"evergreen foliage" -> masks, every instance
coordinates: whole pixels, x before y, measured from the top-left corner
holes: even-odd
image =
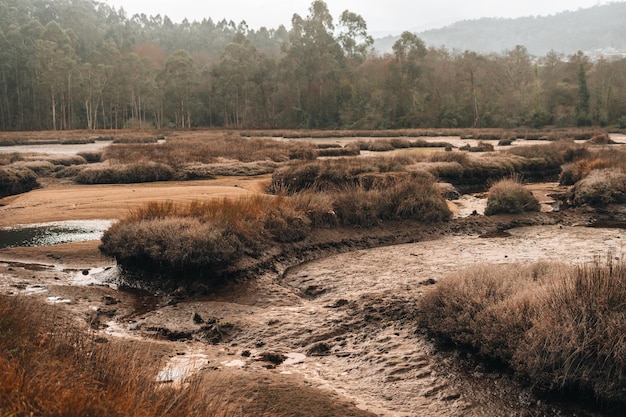
[[[174,23],[166,16],[128,15],[104,3],[87,0],[0,0],[0,130],[35,130],[220,127],[243,129],[272,128],[370,129],[441,127],[527,127],[590,125],[621,125],[626,111],[626,60],[591,62],[581,53],[569,57],[552,52],[543,57],[533,57],[523,45],[500,53],[487,55],[426,47],[425,42],[413,33],[405,32],[394,42],[388,54],[375,54],[364,18],[348,10],[335,20],[324,1],[314,0],[306,16],[294,15],[290,27],[251,29],[243,22],[203,20]]]

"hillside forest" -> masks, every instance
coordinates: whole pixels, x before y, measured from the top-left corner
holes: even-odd
[[[283,128],[362,129],[481,127],[606,126],[626,127],[626,60],[591,61],[581,52],[568,56],[551,51],[544,56],[532,56],[522,44],[497,55],[427,47],[417,35],[405,31],[393,45],[392,53],[376,54],[363,17],[348,10],[334,18],[323,0],[312,1],[307,16],[293,15],[290,27],[250,29],[245,22],[203,20],[174,23],[166,16],[126,15],[123,9],[116,10],[105,3],[89,0],[0,0],[0,130],[39,130],[215,127],[240,129]]]

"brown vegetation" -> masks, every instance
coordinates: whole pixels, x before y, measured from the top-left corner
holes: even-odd
[[[80,184],[120,184],[141,183],[172,180],[175,176],[175,170],[166,164],[151,162],[140,161],[133,164],[119,164],[96,166],[92,166],[80,171],[74,180]]]
[[[33,171],[27,168],[7,167],[0,167],[0,198],[7,196],[26,192],[38,187],[37,176]]]
[[[610,255],[607,261],[596,260],[593,264],[574,267],[551,263],[539,263],[531,266],[513,265],[483,265],[447,278],[423,298],[420,307],[420,324],[441,341],[471,348],[486,358],[506,363],[521,375],[529,377],[537,389],[550,391],[591,393],[595,399],[607,405],[626,405],[626,343],[623,336],[626,332],[623,306],[626,302],[626,263],[613,261]]]
[[[588,205],[593,206],[606,206],[610,204],[621,204],[626,202],[626,173],[618,169],[611,168],[609,169],[596,169],[591,171],[589,175],[575,184],[570,191],[569,201],[571,205],[576,206]]]
[[[292,384],[286,376],[277,381],[268,376],[261,379],[245,374],[224,374],[218,370],[206,369],[180,383],[160,381],[156,378],[167,357],[166,352],[147,342],[128,342],[91,334],[67,321],[67,315],[57,306],[45,305],[33,299],[0,296],[0,411],[1,415],[50,417],[67,416],[115,417],[150,417],[163,416],[208,417],[251,416],[337,415],[355,417],[371,417],[372,415],[317,389]]]
[[[500,180],[490,187],[488,195],[487,204],[485,211],[485,215],[491,215],[501,213],[505,213],[509,214],[520,213],[528,211],[540,211],[540,204],[530,191],[526,190],[522,184],[519,178],[512,178]]]
[[[272,139],[248,139],[226,132],[202,132],[195,134],[180,134],[169,137],[166,142],[155,144],[118,144],[108,147],[103,154],[102,159],[122,163],[135,163],[139,161],[149,161],[168,165],[176,169],[181,166],[192,163],[216,163],[226,159],[247,162],[270,160],[276,162],[282,162],[291,159],[315,159],[317,152],[313,145],[306,143],[280,141]]]
[[[102,339],[87,335],[67,322],[57,308],[18,298],[2,296],[0,302],[0,408],[4,415],[26,416],[30,415],[45,416],[155,416],[159,415],[182,416],[204,415],[227,416],[235,415],[233,408],[220,400],[223,392],[206,389],[212,379],[198,380],[183,388],[169,387],[157,382],[155,376],[158,372],[160,361],[155,362],[146,346]]]

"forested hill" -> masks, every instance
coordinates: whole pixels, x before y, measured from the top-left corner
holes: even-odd
[[[243,22],[205,20],[174,23],[166,16],[128,15],[96,0],[0,0],[0,130],[90,129],[222,127],[240,129],[269,128],[368,129],[440,127],[488,127],[606,125],[626,127],[626,59],[592,61],[582,53],[568,55],[552,52],[540,57],[532,56],[524,46],[515,46],[496,54],[427,47],[420,37],[408,31],[395,40],[388,54],[373,53],[365,19],[348,11],[333,17],[324,0],[313,0],[306,16],[295,14],[289,27],[251,29]],[[589,24],[575,24],[576,30],[583,31]]]
[[[572,54],[580,50],[587,52],[599,50],[607,51],[611,49],[626,52],[626,2],[615,2],[609,4],[555,14],[550,16],[535,16],[512,19],[502,19],[488,18],[461,21],[445,27],[417,33],[429,46],[437,47],[444,46],[450,50],[455,49],[462,51],[468,50],[483,53],[499,53],[512,49],[517,45],[523,45],[532,55],[541,56],[552,50],[559,53]],[[376,41],[377,50],[389,52],[397,37],[388,37]]]

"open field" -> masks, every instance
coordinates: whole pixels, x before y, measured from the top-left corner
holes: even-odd
[[[237,201],[268,201],[269,213],[251,204],[255,214],[248,219],[239,214],[230,227],[254,230],[256,245],[243,247],[244,255],[230,271],[237,278],[216,286],[209,277],[178,281],[172,289],[154,277],[133,288],[118,273],[115,259],[103,255],[96,241],[49,246],[0,248],[0,292],[14,296],[0,300],[0,307],[43,310],[59,318],[52,332],[64,337],[23,348],[51,363],[64,360],[61,346],[78,337],[96,359],[88,365],[97,379],[75,380],[98,389],[94,395],[103,397],[104,415],[157,415],[173,403],[172,415],[278,416],[309,415],[352,416],[605,415],[612,410],[561,402],[547,383],[539,394],[523,379],[516,379],[471,351],[440,350],[440,340],[419,319],[420,303],[470,265],[489,269],[491,265],[532,265],[544,259],[576,266],[608,255],[622,257],[622,229],[584,227],[600,220],[618,222],[626,218],[618,192],[608,192],[597,185],[594,169],[611,170],[612,190],[621,191],[620,145],[586,144],[570,141],[511,153],[508,147],[487,152],[400,147],[349,157],[316,157],[318,133],[299,132],[296,146],[283,133],[276,149],[266,135],[253,145],[260,156],[250,158],[249,147],[230,132],[149,133],[125,132],[118,135],[135,138],[166,136],[171,148],[161,153],[160,143],[106,145],[99,162],[64,165],[59,161],[38,177],[39,188],[0,199],[0,227],[65,220],[120,219],[119,230],[166,219],[162,235],[155,226],[134,229],[125,239],[146,249],[157,244],[172,253],[167,241],[200,224],[211,224],[226,196]],[[140,154],[172,167],[175,180],[125,184],[76,184],[79,170],[129,163]],[[529,191],[538,203],[528,212],[483,216],[488,196],[497,196],[495,180],[514,177],[519,181],[511,187],[526,208]],[[145,382],[130,386],[125,375],[111,375],[121,380],[99,380],[98,366],[124,368],[115,354],[102,355],[102,346],[113,352],[131,350],[141,364],[131,373]],[[225,159],[205,152],[208,142],[227,142],[229,138],[245,147]],[[13,403],[0,403],[0,411],[49,415],[31,405],[17,398]],[[51,159],[49,155],[37,153],[12,154],[0,167]],[[578,185],[558,185],[560,167],[570,163]],[[128,404],[109,404],[105,398],[120,395],[105,383],[127,388]],[[51,332],[45,319],[24,340],[36,340]],[[474,181],[482,191],[461,196],[452,192]],[[31,369],[33,362],[1,362],[45,375],[50,369]],[[53,411],[65,398],[60,394],[54,398],[36,399]],[[245,175],[259,161],[272,169],[269,173]],[[191,146],[196,151],[185,154],[173,144]],[[60,380],[73,380],[72,363]],[[219,394],[206,398],[192,393],[207,390]],[[202,174],[202,179],[179,179],[179,175]],[[193,406],[200,403],[214,405],[213,412]],[[607,403],[620,398],[618,384]],[[347,135],[338,135],[335,140],[346,146]],[[37,134],[30,139],[45,142],[45,134]],[[36,396],[30,390],[10,395]],[[149,400],[166,392],[163,402]],[[602,201],[601,211],[588,202]],[[194,158],[194,167],[179,161]],[[64,396],[76,387],[66,386]],[[73,132],[77,140],[85,134]]]

